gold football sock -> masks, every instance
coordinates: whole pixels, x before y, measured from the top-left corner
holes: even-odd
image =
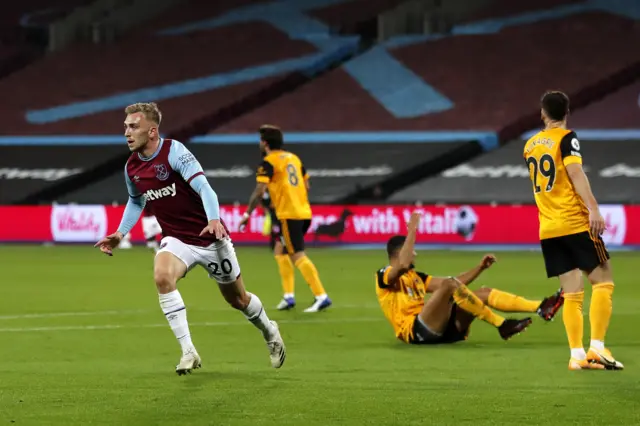
[[[487,306],[471,291],[466,286],[462,285],[456,289],[453,294],[453,298],[458,306],[467,312],[480,319],[498,328],[505,320],[503,317],[495,313]]]
[[[284,294],[294,294],[294,268],[289,256],[285,254],[286,255],[275,255],[275,259],[278,266],[279,272],[281,279],[282,286]]]
[[[532,301],[516,295],[498,290],[492,289],[488,298],[488,305],[493,308],[505,312],[535,312],[540,305],[541,301]]]
[[[300,271],[313,292],[314,296],[318,296],[325,295],[325,290],[320,280],[318,272],[315,266],[312,262],[307,256],[303,256],[296,261],[295,265]]]
[[[573,293],[565,293],[564,295],[563,320],[567,335],[570,348],[575,349],[583,348],[583,309],[584,291]]]
[[[605,337],[609,324],[612,312],[612,295],[614,288],[614,284],[611,282],[605,282],[594,285],[590,305],[590,310],[589,314],[591,327],[591,339],[604,342]]]

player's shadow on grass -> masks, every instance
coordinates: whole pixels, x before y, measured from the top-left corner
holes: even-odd
[[[191,384],[195,385],[213,381],[217,382],[226,381],[251,380],[251,378],[256,376],[255,372],[245,371],[215,371],[197,370],[178,379],[183,379],[185,384]]]
[[[177,378],[183,381],[184,385],[190,387],[199,387],[205,385],[209,386],[212,383],[222,384],[227,383],[231,386],[238,382],[247,383],[257,381],[264,383],[271,381],[278,382],[298,382],[302,379],[289,377],[280,374],[274,375],[272,371],[262,372],[257,372],[253,370],[249,371],[206,371],[198,370],[189,375]]]
[[[559,341],[555,340],[514,341],[504,341],[500,340],[492,341],[460,342],[448,344],[436,344],[410,345],[401,342],[387,343],[381,342],[374,345],[366,345],[370,347],[377,347],[398,350],[414,350],[418,347],[418,350],[458,350],[481,349],[503,349],[508,350],[509,347],[516,349],[519,348],[544,347],[566,347],[566,341]],[[640,341],[636,344],[625,344],[625,346],[640,346]]]

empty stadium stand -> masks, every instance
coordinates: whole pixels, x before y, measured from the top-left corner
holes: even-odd
[[[310,10],[309,15],[324,22],[339,33],[359,33],[360,25],[364,25],[376,27],[377,25],[376,19],[379,14],[400,4],[406,0],[350,0],[352,1],[341,2],[321,8]]]
[[[578,129],[636,130],[640,129],[640,80],[639,82],[619,90],[606,96],[598,101],[594,102],[579,110],[571,114],[570,119],[571,126]]]
[[[276,81],[295,71],[315,72],[335,60],[353,53],[357,47],[357,38],[333,36],[330,27],[318,19],[306,15],[306,9],[294,7],[293,3],[266,7],[266,3],[225,1],[212,3],[192,2],[189,7],[179,6],[145,27],[147,32],[132,35],[111,46],[81,45],[43,59],[19,74],[0,82],[0,90],[9,95],[0,100],[0,108],[9,113],[0,122],[0,131],[6,134],[112,134],[118,130],[122,107],[135,100],[150,99],[160,101],[169,118],[165,131],[170,132],[187,127],[196,119],[221,109],[250,95],[265,90]],[[330,4],[333,11],[328,16],[336,16],[336,1],[314,1],[312,5]],[[218,124],[213,120],[206,128],[214,127]],[[148,33],[148,28],[155,28],[155,33]],[[340,22],[347,22],[348,18],[342,17]],[[34,96],[45,92],[47,96]],[[19,89],[22,96],[15,96]]]
[[[218,133],[241,133],[253,130],[262,122],[277,122],[288,131],[373,130],[409,130],[460,129],[497,130],[535,111],[540,94],[550,88],[560,88],[574,95],[618,72],[639,63],[640,52],[636,47],[640,41],[640,27],[635,19],[593,8],[575,9],[568,15],[563,7],[558,17],[547,11],[538,16],[527,14],[524,24],[515,19],[493,22],[486,27],[469,24],[468,31],[476,34],[439,37],[412,37],[389,41],[387,47],[377,46],[302,88],[216,129]],[[598,52],[598,60],[594,61],[594,52]]]
[[[82,44],[49,56],[0,81],[0,110],[0,129],[7,144],[19,144],[22,137],[30,136],[64,145],[68,141],[112,144],[84,167],[58,156],[61,170],[76,170],[66,177],[28,185],[3,202],[95,202],[106,190],[120,185],[122,165],[128,154],[126,147],[117,148],[124,105],[149,99],[159,102],[164,113],[163,133],[187,143],[208,158],[223,148],[226,161],[244,170],[241,178],[227,170],[230,191],[222,194],[225,201],[243,201],[236,195],[251,184],[251,147],[235,149],[234,145],[255,142],[255,130],[265,122],[281,125],[289,137],[323,150],[324,143],[346,142],[360,146],[350,151],[350,163],[339,168],[388,170],[382,175],[343,176],[339,186],[325,176],[313,202],[355,202],[375,196],[383,199],[422,179],[495,148],[539,124],[538,98],[545,89],[558,88],[570,93],[577,109],[637,79],[640,74],[640,4],[629,0],[553,0],[493,1],[491,6],[469,14],[448,33],[397,36],[377,44],[353,34],[373,36],[377,15],[401,2],[394,0],[226,0],[206,3],[191,0],[144,25],[112,45]],[[411,145],[390,154],[407,160],[384,165],[373,153],[384,151],[383,144]],[[22,157],[19,147],[4,159],[7,170]],[[430,144],[443,148],[437,155],[414,155]]]
[[[56,0],[53,5],[50,0],[22,0],[18,1],[4,2],[2,6],[2,12],[0,15],[0,27],[3,31],[35,25],[41,25],[63,16],[71,11],[76,7],[90,2],[92,0]]]
[[[19,74],[0,81],[0,89],[8,95],[0,101],[0,107],[8,113],[0,119],[0,130],[6,135],[113,135],[121,132],[122,108],[130,103],[143,100],[159,101],[167,119],[162,128],[164,133],[185,141],[204,124],[203,132],[246,110],[256,103],[265,102],[354,53],[358,48],[359,37],[335,35],[332,28],[318,19],[308,16],[306,12],[335,6],[343,2],[332,0],[314,0],[297,2],[217,2],[213,4],[193,1],[189,8],[179,7],[159,18],[141,31],[110,46],[79,45],[64,52],[54,54],[29,67]],[[122,154],[107,158],[93,170],[61,184],[65,191],[116,173],[122,167],[115,167],[127,157],[124,149]],[[55,197],[38,193],[22,201]],[[380,2],[372,5],[379,9],[385,5]],[[340,23],[350,22],[344,16]]]
[[[5,2],[2,6],[0,16],[0,79],[5,77],[21,69],[42,56],[45,50],[47,41],[47,24],[52,21],[70,12],[76,7],[85,3],[90,0],[61,0],[52,5],[50,1],[42,0],[23,0],[25,1]]]
[[[482,8],[462,20],[462,23],[479,22],[487,20],[497,20],[514,16],[522,15],[528,13],[537,13],[565,7],[572,7],[578,5],[584,4],[585,0],[521,0],[517,1],[507,0],[496,0],[491,2]]]
[[[275,61],[279,61],[313,53],[313,47],[302,41],[291,40],[284,34],[267,24],[245,23],[184,36],[149,36],[104,47],[79,46],[46,58],[15,75],[0,82],[0,91],[9,95],[0,102],[1,107],[9,112],[0,122],[0,129],[6,134],[111,134],[120,132],[123,106],[141,99],[156,99],[160,96],[149,93],[130,94],[127,100],[101,105],[98,101],[112,96],[180,82],[187,82],[173,90],[180,90],[186,95],[165,100],[161,103],[168,118],[166,132],[188,124],[198,115],[222,106],[257,89],[256,82],[248,81],[245,85],[231,86],[220,91],[199,93],[201,85],[189,85],[189,81]],[[86,102],[92,100],[96,103],[94,114],[86,114],[87,108],[78,102]],[[271,81],[267,78],[259,81],[257,86],[262,88]],[[49,108],[66,107],[58,116]],[[25,115],[31,111],[33,119],[29,120]],[[47,96],[34,96],[45,92]]]

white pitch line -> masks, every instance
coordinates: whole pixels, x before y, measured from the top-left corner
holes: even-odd
[[[0,315],[0,320],[32,319],[45,318],[73,317],[94,316],[107,316],[124,315],[145,314],[161,312],[159,308],[156,310],[118,310],[96,311],[64,312],[40,313],[5,315]],[[354,304],[347,304],[345,305],[333,305],[330,309],[379,309],[379,305],[369,304],[364,304],[360,305]],[[203,312],[223,312],[233,310],[229,307],[221,307],[217,308],[207,308],[201,309],[192,307],[192,311]]]
[[[0,316],[0,320],[26,319],[39,318],[73,317],[82,316],[99,316],[122,315],[145,313],[150,311],[142,310],[111,310],[107,311],[92,311],[70,312],[39,313],[7,315]]]
[[[161,324],[135,324],[121,325],[115,324],[95,325],[73,326],[28,327],[0,328],[0,333],[23,332],[40,332],[63,331],[81,331],[102,330],[125,329],[148,328],[168,327],[167,323]],[[315,324],[338,323],[350,323],[373,322],[383,321],[384,317],[364,317],[360,318],[331,318],[322,320],[288,319],[276,320],[280,324]],[[249,325],[249,322],[200,322],[198,323],[191,323],[189,327],[217,327],[230,326]]]

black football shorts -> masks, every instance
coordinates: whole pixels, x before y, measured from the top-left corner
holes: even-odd
[[[304,238],[311,224],[311,219],[305,219],[299,220],[297,219],[282,219],[280,222],[280,232],[279,234],[282,242],[286,248],[288,254],[291,255],[305,250],[305,246]]]
[[[575,269],[579,269],[588,273],[592,271],[598,266],[606,262],[610,257],[601,236],[593,237],[589,231],[584,231],[579,233],[563,236],[545,239],[541,239],[541,246],[548,278],[556,277]]]

